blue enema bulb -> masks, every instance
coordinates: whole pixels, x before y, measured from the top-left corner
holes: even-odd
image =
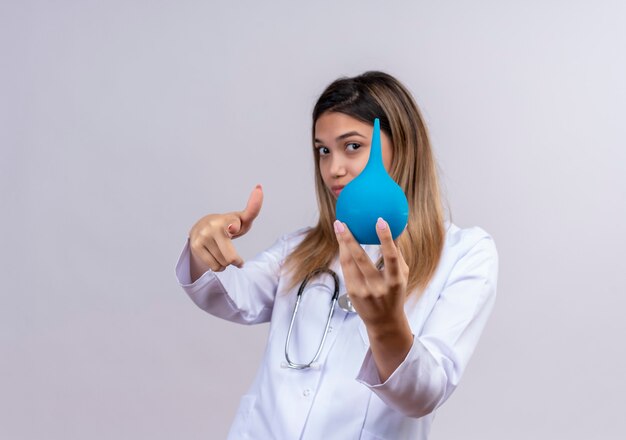
[[[381,244],[376,232],[377,218],[382,217],[389,225],[394,240],[403,232],[407,224],[409,211],[407,198],[401,188],[386,171],[383,163],[379,120],[377,117],[374,121],[374,126],[368,162],[362,172],[347,185],[341,191],[336,203],[336,218],[346,224],[359,244]]]

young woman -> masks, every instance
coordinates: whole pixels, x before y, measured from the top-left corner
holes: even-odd
[[[368,72],[353,78],[342,78],[327,86],[313,110],[313,146],[319,215],[318,224],[283,236],[271,247],[244,264],[231,240],[248,232],[261,208],[263,196],[261,185],[254,188],[244,211],[204,216],[192,228],[176,269],[179,283],[197,305],[213,315],[244,324],[271,322],[267,347],[253,385],[241,401],[229,439],[426,439],[436,410],[454,391],[479,338],[495,300],[498,255],[491,237],[480,228],[461,229],[444,219],[435,162],[424,122],[410,93],[394,77],[381,72]],[[342,189],[362,171],[368,161],[373,119],[380,118],[383,160],[388,173],[403,188],[409,202],[408,227],[394,242],[385,219],[379,219],[375,228],[382,245],[359,245],[345,224],[335,220],[335,202]],[[340,306],[330,301],[338,296]]]

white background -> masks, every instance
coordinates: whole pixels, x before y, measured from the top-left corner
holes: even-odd
[[[335,78],[377,68],[397,76],[414,94],[428,122],[454,222],[463,227],[480,225],[496,238],[501,264],[497,306],[458,391],[438,412],[432,440],[621,439],[625,436],[626,302],[624,251],[626,244],[626,123],[626,7],[622,1],[312,1],[1,1],[0,8],[0,439],[224,439],[240,396],[249,385],[263,349],[267,326],[243,327],[218,320],[197,309],[175,282],[173,267],[192,224],[207,213],[242,209],[256,182],[265,186],[265,205],[251,233],[235,243],[245,259],[262,250],[282,234],[316,221],[310,140],[310,113],[318,94]]]

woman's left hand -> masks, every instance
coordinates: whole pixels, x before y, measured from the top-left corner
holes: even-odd
[[[339,243],[340,259],[346,287],[353,305],[366,326],[371,350],[381,383],[385,382],[405,359],[413,343],[413,335],[404,308],[407,292],[409,269],[400,251],[394,243],[387,223],[379,217],[376,228],[381,244],[381,248],[384,264],[383,270],[378,270],[367,254],[356,241],[345,224],[335,221],[335,231]]]
[[[406,299],[409,268],[400,251],[395,245],[388,224],[380,217],[376,225],[377,234],[381,243],[381,249],[384,265],[383,270],[378,270],[368,255],[355,239],[345,224],[337,220],[334,225],[337,238],[339,243],[340,259],[346,287],[353,305],[355,309],[366,325],[369,331],[378,329],[383,330],[390,325],[396,325],[406,318],[404,311],[404,304]]]

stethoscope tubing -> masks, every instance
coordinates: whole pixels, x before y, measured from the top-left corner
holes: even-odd
[[[339,299],[339,279],[336,273],[330,269],[322,268],[310,273],[301,284],[298,291],[287,335],[285,346],[285,351],[286,367],[299,370],[310,368],[316,362],[320,355],[327,337],[333,315]],[[289,349],[293,328],[300,304],[301,299],[305,288],[309,280],[320,273],[327,273],[331,275],[334,281],[334,289],[329,311],[327,318],[323,335],[313,359],[307,363],[297,363],[292,361],[289,356]],[[346,294],[341,297],[346,297],[347,303],[351,306]],[[348,309],[343,309],[349,312],[354,312],[353,307],[352,310]],[[345,308],[340,304],[341,309]]]

